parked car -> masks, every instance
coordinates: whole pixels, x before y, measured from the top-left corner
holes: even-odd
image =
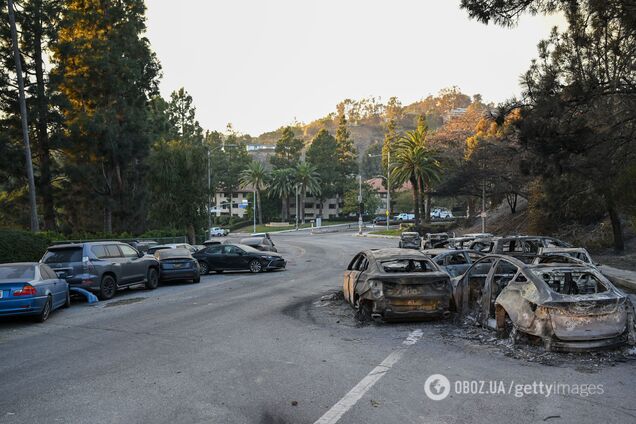
[[[221,228],[222,227],[214,227],[209,230],[209,236],[212,237],[221,237],[226,236],[229,234],[229,230]]]
[[[154,289],[158,286],[159,278],[159,264],[153,257],[143,254],[124,242],[89,242],[74,244],[55,245],[48,248],[41,261],[51,267],[60,277],[65,279],[70,285],[80,287],[94,292],[103,300],[112,298],[115,294],[117,289],[134,285],[144,284],[147,289]]]
[[[424,238],[423,244],[423,248],[426,249],[442,247],[446,244],[446,242],[450,237],[448,233],[427,233]]]
[[[439,249],[433,249],[423,250],[422,253],[429,255],[440,268],[448,273],[451,277],[455,277],[461,275],[476,261],[485,255],[481,253],[466,249],[461,250],[455,249]]]
[[[451,219],[454,217],[453,216],[452,212],[447,209],[441,208],[436,208],[431,211],[431,218],[436,219]]]
[[[399,213],[395,218],[395,220],[400,221],[408,221],[416,219],[414,214],[406,213]]]
[[[269,234],[267,234],[263,236],[257,236],[246,238],[240,239],[240,244],[247,245],[261,251],[278,252]]]
[[[400,240],[398,246],[400,248],[421,249],[421,238],[418,232],[403,232],[400,236]]]
[[[585,248],[561,247],[540,247],[538,253],[541,255],[566,255],[572,257],[592,266],[599,266],[599,264],[594,262],[591,257],[589,253]]]
[[[286,267],[286,261],[280,254],[273,252],[265,251],[261,251],[249,246],[241,244],[223,244],[209,246],[204,250],[195,253],[193,256],[199,262],[200,274],[205,275],[212,271],[219,273],[230,270],[248,270],[254,273],[265,271],[283,269]]]
[[[572,247],[568,244],[552,237],[538,236],[506,236],[504,237],[493,237],[477,239],[471,243],[470,249],[482,252],[483,253],[502,254],[514,257],[530,264],[538,254],[541,247]]]
[[[207,247],[208,246],[214,245],[218,245],[221,244],[221,241],[215,240],[207,240],[203,242],[203,245]],[[201,250],[200,248],[199,250]]]
[[[448,317],[451,300],[451,287],[449,275],[443,271],[426,255],[416,250],[390,249],[367,250],[360,252],[353,258],[344,274],[343,290],[345,299],[365,318],[379,318],[387,320],[414,319],[432,317]]]
[[[40,323],[48,319],[51,312],[59,308],[70,306],[70,296],[68,283],[64,280],[59,278],[53,270],[46,264],[32,263],[11,263],[0,265],[0,316],[30,316]]]
[[[134,240],[127,243],[137,250],[141,252],[145,253],[149,248],[159,244],[155,241],[151,240]]]
[[[529,265],[512,257],[501,255],[488,255],[471,266],[464,275],[453,280],[455,306],[463,314],[470,314],[482,325],[496,330],[501,337],[510,337],[514,343],[522,335],[540,340],[547,350],[582,351],[619,345],[627,343],[634,344],[634,308],[629,298],[593,267],[582,264],[555,264]]]
[[[192,254],[188,249],[182,248],[177,248],[173,249],[165,249],[156,251],[154,255],[160,266],[160,281],[183,280],[189,280],[195,283],[200,283],[200,275],[198,261],[193,258]]]
[[[175,243],[171,244],[156,245],[149,248],[146,253],[150,255],[154,255],[157,251],[161,250],[170,249],[186,249],[192,254],[199,250],[198,248],[187,243]]]

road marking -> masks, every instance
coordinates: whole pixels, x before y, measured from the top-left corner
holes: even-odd
[[[401,346],[390,354],[375,368],[354,387],[338,402],[313,424],[334,424],[338,422],[342,416],[356,404],[373,386],[380,379],[399,361],[409,347],[415,344],[421,339],[423,334],[422,330],[418,329],[411,332],[403,342]]]

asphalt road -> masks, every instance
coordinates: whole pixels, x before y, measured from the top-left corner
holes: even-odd
[[[456,327],[451,321],[357,326],[348,307],[337,302],[321,301],[321,296],[340,288],[342,272],[351,257],[362,248],[394,246],[395,240],[364,238],[343,234],[273,236],[276,244],[289,262],[287,271],[258,274],[236,273],[206,276],[199,285],[174,283],[149,292],[141,289],[122,291],[113,300],[93,306],[80,303],[53,314],[45,325],[7,319],[0,321],[0,423],[425,423],[636,422],[636,363],[633,352],[587,355],[528,355],[507,349],[486,332]],[[425,393],[425,381],[433,374],[441,374],[450,380],[450,395],[441,401],[430,400]],[[569,384],[570,394],[538,394],[538,384]],[[591,385],[603,392],[584,396],[572,392]],[[436,376],[432,394],[443,393],[443,380]]]

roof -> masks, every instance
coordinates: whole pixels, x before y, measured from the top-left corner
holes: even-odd
[[[382,260],[400,258],[417,258],[428,259],[428,256],[424,254],[417,250],[412,249],[392,248],[384,248],[386,249],[368,250],[363,252],[368,255],[373,257],[378,260]]]

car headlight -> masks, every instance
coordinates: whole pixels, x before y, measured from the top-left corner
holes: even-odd
[[[383,286],[381,282],[373,280],[369,281],[369,283],[371,290],[371,291],[374,297],[382,297],[383,295]]]

